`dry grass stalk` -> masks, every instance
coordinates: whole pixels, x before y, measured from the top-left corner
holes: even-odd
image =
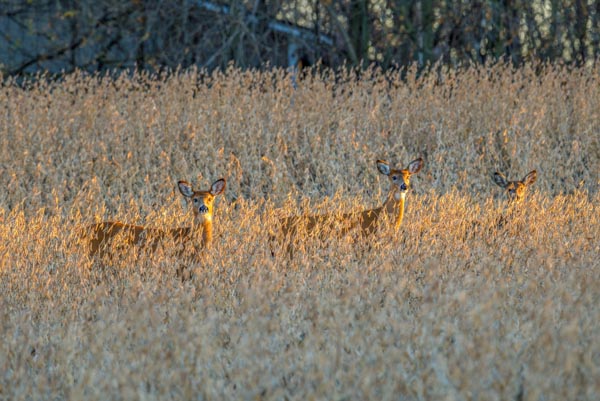
[[[600,192],[600,74],[597,67],[575,70],[560,66],[527,66],[517,69],[496,65],[423,75],[370,72],[363,75],[311,73],[293,89],[286,71],[230,71],[206,75],[183,72],[169,76],[91,77],[79,72],[58,82],[32,83],[25,90],[7,81],[0,86],[0,310],[0,399],[260,398],[265,399],[515,399],[532,400],[599,399],[600,300]],[[300,243],[308,252],[296,252],[293,259],[270,256],[267,228],[276,226],[282,216],[344,213],[376,208],[385,191],[380,173],[367,166],[384,152],[398,161],[420,154],[427,165],[413,182],[405,219],[393,241],[373,233],[364,247],[361,235],[329,236],[324,247],[318,238]],[[226,171],[227,189],[214,214],[212,249],[196,260],[183,260],[167,239],[155,252],[137,252],[129,246],[115,258],[90,261],[77,234],[78,228],[113,219],[164,230],[189,225],[173,180],[196,173],[190,180],[207,186]],[[508,204],[490,177],[494,171],[530,171],[536,167],[538,179],[514,214],[517,229],[495,226]],[[184,283],[173,273],[183,263],[194,275]]]

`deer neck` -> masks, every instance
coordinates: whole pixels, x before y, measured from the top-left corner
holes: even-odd
[[[209,246],[212,241],[213,236],[212,233],[212,221],[210,220],[205,220],[201,225],[202,229],[202,233],[203,243],[205,246]]]
[[[384,212],[390,220],[394,222],[394,229],[397,231],[401,225],[404,213],[405,199],[406,193],[402,192],[392,189],[388,195],[387,199],[383,207]]]
[[[204,246],[209,246],[211,242],[213,237],[212,232],[212,216],[206,216],[199,220],[201,221],[196,221],[191,231],[194,231],[195,235],[202,233],[202,241]]]
[[[212,240],[212,221],[208,220],[204,220],[189,227],[174,228],[169,230],[170,234],[174,238],[184,239],[197,238],[201,233],[202,237],[203,244],[208,245]]]

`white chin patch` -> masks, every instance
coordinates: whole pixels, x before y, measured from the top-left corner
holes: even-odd
[[[212,222],[212,215],[208,214],[209,213],[205,213],[203,214],[199,214],[198,217],[199,221],[203,223],[206,222]]]
[[[406,195],[406,192],[396,192],[394,195],[396,201],[404,200]]]

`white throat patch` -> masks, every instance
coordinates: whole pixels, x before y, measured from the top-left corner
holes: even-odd
[[[198,215],[199,219],[200,222],[203,223],[208,222],[212,222],[212,215],[207,213],[208,214],[200,214]]]
[[[395,192],[394,197],[396,201],[404,200],[406,195],[406,192]]]

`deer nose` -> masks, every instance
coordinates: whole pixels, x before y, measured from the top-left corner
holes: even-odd
[[[208,209],[209,210],[207,206],[205,205],[201,205],[198,210],[199,210],[200,213],[205,214],[203,213],[208,213]]]
[[[403,182],[400,186],[400,188],[402,191],[406,191],[407,189],[407,185],[404,183]]]

